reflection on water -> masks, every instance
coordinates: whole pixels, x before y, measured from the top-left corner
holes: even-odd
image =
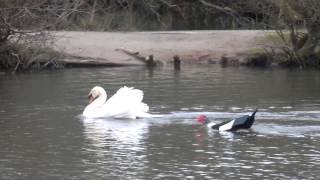
[[[143,144],[144,136],[148,131],[148,124],[145,119],[137,120],[115,119],[83,119],[84,125],[84,133],[88,139],[90,139],[94,145],[100,144],[99,142],[103,142],[107,139],[111,139],[113,142],[113,144],[119,144],[119,146],[126,145],[134,147],[136,145]]]
[[[261,70],[224,68],[216,66],[182,67],[181,71],[176,72],[170,68],[156,69],[152,71],[138,67],[124,68],[70,69],[58,72],[43,72],[30,74],[0,75],[0,179],[150,179],[312,179],[317,179],[320,171],[320,110],[320,72],[316,71]],[[164,115],[160,118],[131,120],[107,119],[84,119],[79,116],[87,102],[86,96],[89,90],[96,85],[104,86],[110,96],[123,85],[133,86],[143,90],[145,94],[145,102],[150,105],[152,113]],[[213,121],[220,122],[251,113],[255,108],[259,109],[253,129],[234,132],[220,132],[200,126],[195,119],[198,115],[203,114]]]
[[[93,153],[97,161],[103,161],[99,168],[102,170],[105,170],[111,167],[119,167],[117,170],[109,172],[109,176],[116,177],[120,174],[127,176],[136,177],[139,172],[143,171],[145,166],[146,156],[144,150],[146,149],[145,140],[146,133],[148,133],[148,122],[144,120],[130,120],[108,119],[83,119],[84,127],[84,134],[89,143],[90,144],[86,146],[85,150]],[[103,177],[104,173],[100,175]]]

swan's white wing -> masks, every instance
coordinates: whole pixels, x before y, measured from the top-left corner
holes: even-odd
[[[149,109],[148,105],[142,102],[143,98],[143,91],[139,90],[140,89],[135,89],[132,87],[128,87],[124,86],[117,91],[103,106],[103,108],[106,112],[106,116],[123,117],[129,118],[144,117],[148,114],[147,113]]]

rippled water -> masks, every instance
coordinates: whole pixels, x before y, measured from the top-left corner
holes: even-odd
[[[206,179],[318,179],[320,168],[320,71],[278,70],[266,70],[239,68],[221,68],[217,66],[205,66],[193,67],[183,66],[181,72],[176,72],[169,68],[156,69],[152,71],[140,67],[83,69],[72,69],[55,72],[46,72],[12,75],[0,75],[0,179]],[[163,118],[130,120],[100,119],[94,120],[82,119],[80,115],[86,103],[88,91],[95,85],[101,85],[107,89],[110,96],[119,88],[125,85],[136,87],[145,91],[145,101],[151,108],[151,113],[162,114]],[[207,115],[211,120],[219,122],[250,113],[255,108],[259,108],[254,125],[250,131],[228,132],[219,132],[202,127],[194,119],[201,114]]]

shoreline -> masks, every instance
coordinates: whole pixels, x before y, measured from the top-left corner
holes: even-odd
[[[132,32],[103,32],[81,31],[60,31],[52,32],[55,38],[55,49],[68,55],[62,62],[72,67],[109,66],[121,66],[144,65],[143,61],[138,59],[137,55],[142,58],[152,55],[156,61],[164,65],[172,63],[174,56],[179,56],[182,64],[213,64],[218,63],[225,58],[232,62],[237,60],[237,64],[243,62],[248,56],[254,54],[251,52],[262,47],[262,42],[265,41],[266,36],[275,31],[257,30],[207,30],[203,31],[154,31]]]

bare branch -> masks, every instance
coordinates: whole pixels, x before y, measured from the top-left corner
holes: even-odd
[[[223,7],[207,2],[204,0],[199,0],[199,2],[203,4],[203,5],[217,10],[231,16],[236,17],[237,13],[237,12],[232,9],[228,7]]]

